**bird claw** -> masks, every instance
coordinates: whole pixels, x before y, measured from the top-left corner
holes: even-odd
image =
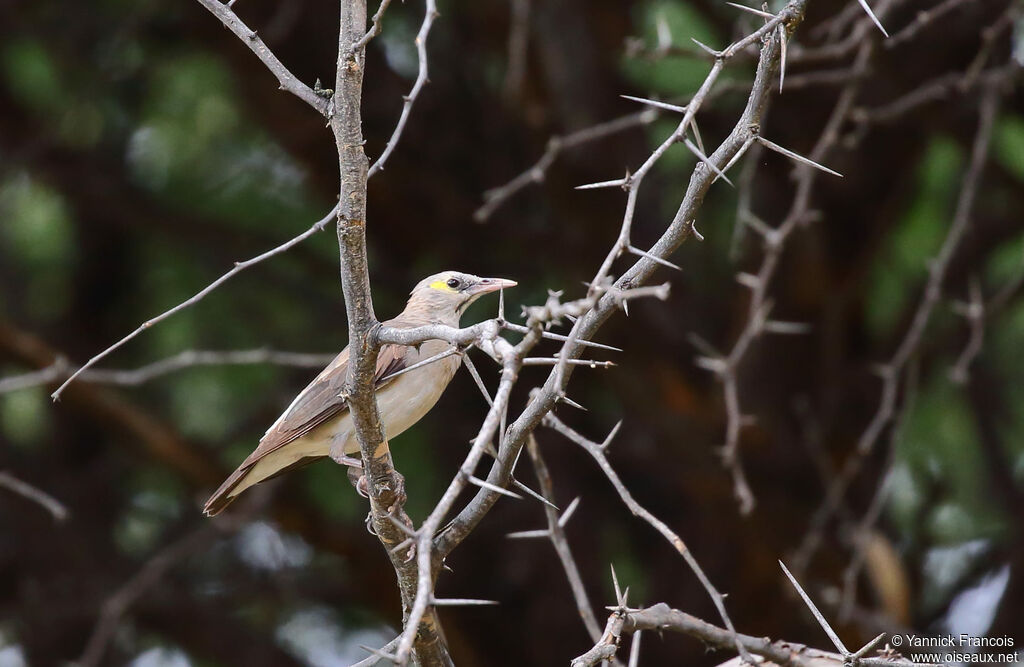
[[[347,471],[348,477],[350,482],[360,496],[364,498],[369,498],[369,482],[360,465],[359,468],[353,467],[349,467]]]
[[[412,562],[416,555],[416,546],[415,541],[409,548],[404,559],[404,563],[408,563]]]

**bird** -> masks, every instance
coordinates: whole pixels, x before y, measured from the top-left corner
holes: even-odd
[[[337,462],[358,468],[359,460],[348,455],[360,452],[353,421],[344,392],[348,373],[349,351],[347,346],[314,380],[299,393],[280,417],[272,424],[255,449],[204,504],[204,515],[213,516],[224,510],[239,494],[256,484],[298,467],[329,456]],[[453,354],[404,373],[400,372],[449,348],[450,344],[442,340],[429,340],[418,346],[387,344],[380,347],[373,380],[377,403],[386,437],[395,437],[411,427],[433,408],[461,364],[461,355]],[[515,281],[498,278],[483,278],[463,272],[448,270],[426,277],[412,289],[405,309],[396,317],[381,324],[398,329],[434,324],[457,327],[466,308],[483,295],[518,285]]]

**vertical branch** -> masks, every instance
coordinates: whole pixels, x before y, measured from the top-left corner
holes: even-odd
[[[368,483],[371,522],[375,532],[387,550],[396,571],[403,607],[403,620],[408,620],[415,597],[417,581],[417,559],[407,557],[404,550],[395,548],[407,539],[403,528],[412,525],[402,508],[404,497],[402,476],[395,470],[374,394],[373,377],[380,344],[375,335],[379,325],[373,310],[366,250],[366,191],[369,165],[363,146],[361,123],[361,103],[367,14],[365,0],[341,0],[337,75],[330,119],[339,155],[340,187],[337,229],[341,259],[341,277],[349,329],[350,366],[346,391]],[[421,665],[451,664],[436,616],[432,609],[424,615],[415,635],[415,651]]]
[[[570,511],[576,506],[575,501],[561,518],[558,512],[553,506],[545,506],[545,512],[548,524],[547,536],[551,541],[562,564],[569,582],[578,611],[589,635],[594,642],[598,642],[602,634],[574,558],[564,531],[564,525],[571,516]],[[533,433],[527,437],[527,451],[532,460],[543,496],[550,501],[554,501],[554,487],[550,473]]]

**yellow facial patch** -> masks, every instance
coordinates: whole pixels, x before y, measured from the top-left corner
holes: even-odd
[[[450,293],[456,292],[456,290],[451,288],[447,285],[445,280],[438,280],[429,284],[430,288]]]

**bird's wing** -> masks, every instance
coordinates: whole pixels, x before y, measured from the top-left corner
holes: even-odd
[[[247,467],[270,453],[308,433],[313,429],[347,410],[347,400],[340,395],[347,379],[349,355],[347,347],[297,396],[289,407],[268,430],[257,447],[241,466]],[[411,349],[405,346],[388,344],[381,347],[378,357],[373,380],[375,390],[387,384],[395,373],[406,367],[406,355]]]

